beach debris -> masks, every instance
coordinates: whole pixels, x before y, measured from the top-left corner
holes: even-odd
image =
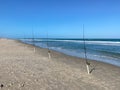
[[[24,87],[25,84],[24,83],[20,86],[23,87]]]
[[[14,85],[14,83],[10,83],[10,84],[6,86],[9,87],[10,87]]]
[[[25,86],[25,82],[24,82],[20,84],[19,83],[19,87],[24,87]]]
[[[12,74],[14,74],[13,70],[11,73]]]
[[[0,87],[3,88],[5,86],[2,84],[0,84]]]
[[[36,75],[34,73],[30,75],[32,76],[32,77]]]
[[[33,81],[37,82],[40,80],[36,79]]]

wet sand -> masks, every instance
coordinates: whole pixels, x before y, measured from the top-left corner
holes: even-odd
[[[95,61],[90,61],[91,65],[90,68],[94,70],[88,75],[86,69],[85,60],[83,59],[78,58],[66,55],[55,51],[51,51],[51,59],[48,58],[48,51],[49,50],[36,47],[35,48],[35,53],[34,50],[34,46],[22,43],[19,41],[7,39],[0,39],[0,87],[1,85],[0,90],[120,90],[120,67],[119,67],[104,63]]]

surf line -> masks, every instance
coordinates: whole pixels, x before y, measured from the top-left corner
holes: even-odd
[[[87,57],[86,47],[85,36],[84,23],[83,26],[83,41],[84,45],[83,43],[84,47],[84,55],[86,66],[88,75],[89,73],[90,75],[90,70],[89,65],[90,67],[90,62],[88,62]]]

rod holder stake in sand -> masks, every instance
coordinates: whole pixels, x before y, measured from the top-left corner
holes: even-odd
[[[90,63],[86,61],[87,73],[90,74],[90,67],[89,69]]]
[[[34,46],[34,54],[36,50]]]
[[[50,51],[48,51],[48,57],[50,60],[51,56]]]
[[[88,74],[90,74],[89,65],[86,65]]]

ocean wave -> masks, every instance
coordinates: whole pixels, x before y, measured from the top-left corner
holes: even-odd
[[[87,44],[100,45],[108,45],[111,46],[109,45],[114,46],[120,46],[120,41],[87,41],[86,39],[85,43]],[[82,40],[59,40],[45,39],[34,39],[34,42],[66,42],[77,43],[84,44],[84,41]],[[24,41],[33,41],[33,39],[27,39]],[[24,40],[23,38],[22,40]]]
[[[120,41],[87,41],[86,39],[85,43],[87,44],[91,44],[104,45],[109,45],[116,46],[120,46]],[[82,40],[55,40],[47,39],[49,40],[42,39],[44,40],[41,39],[37,40],[37,39],[34,41],[38,42],[36,41],[40,42],[39,41],[45,42],[43,41],[54,42],[66,42],[79,43],[81,44],[85,42]]]

